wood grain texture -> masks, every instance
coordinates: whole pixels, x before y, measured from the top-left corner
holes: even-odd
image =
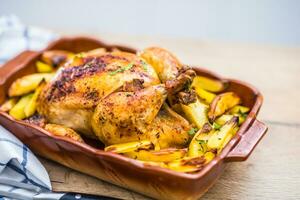
[[[111,43],[115,42],[141,48],[149,46],[161,46],[169,49],[185,63],[202,66],[225,76],[243,80],[252,84],[259,88],[265,97],[265,101],[258,119],[268,124],[269,131],[247,161],[238,163],[229,163],[222,177],[217,182],[201,199],[300,199],[300,147],[299,143],[300,133],[299,103],[300,99],[300,48],[269,47],[254,45],[247,45],[206,42],[183,39],[170,39],[147,37],[128,37],[116,35],[103,35],[100,37]],[[71,191],[112,196],[124,199],[149,199],[143,196],[61,166],[51,161],[41,159],[50,175],[54,191]]]

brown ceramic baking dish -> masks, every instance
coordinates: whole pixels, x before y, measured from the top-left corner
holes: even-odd
[[[229,142],[220,155],[219,155],[199,172],[193,174],[181,173],[153,166],[144,165],[137,161],[120,155],[108,152],[104,152],[95,142],[84,144],[77,142],[68,138],[55,136],[39,127],[14,119],[5,112],[0,111],[0,123],[14,134],[23,142],[35,153],[41,156],[57,162],[63,165],[98,178],[157,199],[196,199],[203,195],[215,182],[221,174],[228,162],[238,161],[242,161],[246,160],[262,137],[267,132],[267,127],[261,122],[256,119],[263,100],[261,93],[256,89],[244,82],[230,79],[225,79],[213,73],[198,67],[194,67],[198,74],[228,82],[229,86],[226,90],[236,92],[242,99],[244,105],[251,108],[250,113],[234,138]],[[0,68],[0,103],[4,102],[6,98],[8,88],[15,79],[24,75],[35,72],[35,63],[39,58],[42,52],[25,51],[8,62]],[[45,50],[57,49],[78,52],[85,51],[101,47],[110,49],[115,48],[131,52],[135,52],[136,50],[125,46],[111,45],[102,42],[98,40],[87,37],[76,37],[72,38],[63,38],[51,43]]]

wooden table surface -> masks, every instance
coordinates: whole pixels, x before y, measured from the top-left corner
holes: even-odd
[[[246,162],[230,163],[221,177],[217,182],[201,199],[272,199],[300,199],[300,100],[300,48],[290,48],[240,44],[235,44],[208,42],[184,39],[172,39],[149,37],[129,37],[114,35],[101,35],[105,41],[127,44],[139,48],[151,46],[159,46],[167,48],[176,54],[182,62],[195,65],[203,66],[224,76],[243,80],[250,83],[259,88],[264,96],[264,103],[258,118],[269,126],[269,131]],[[149,199],[141,195],[69,169],[47,160],[41,159],[49,173],[54,191],[71,191],[112,196],[130,200],[137,199]]]

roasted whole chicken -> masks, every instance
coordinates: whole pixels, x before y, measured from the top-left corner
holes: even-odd
[[[8,98],[0,107],[0,112],[5,111],[12,117],[43,128],[53,135],[70,139],[77,142],[95,145],[87,138],[98,139],[105,144],[104,151],[119,154],[140,161],[147,165],[162,167],[180,172],[191,173],[197,172],[218,155],[238,131],[240,126],[247,118],[250,108],[242,105],[242,99],[237,93],[230,91],[226,81],[200,75],[196,75],[194,70],[180,63],[176,57],[164,49],[154,47],[138,52],[137,54],[121,51],[117,49],[106,49],[102,48],[76,54],[62,50],[53,50],[43,52],[35,64],[37,73],[28,74],[15,80],[8,89]]]
[[[191,124],[184,118],[172,109],[180,101],[194,101],[196,96],[187,90],[195,75],[193,70],[183,65],[169,52],[163,49],[154,47],[146,49],[136,54],[121,51],[111,52],[100,51],[79,55],[70,62],[65,63],[50,82],[43,89],[37,100],[37,110],[40,115],[44,116],[49,123],[63,125],[91,138],[98,138],[106,145],[116,144],[135,141],[148,140],[154,144],[155,149],[160,149],[172,147],[181,148],[186,146],[189,140],[188,132],[191,128]]]

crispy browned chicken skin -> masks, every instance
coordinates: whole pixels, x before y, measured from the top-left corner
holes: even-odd
[[[121,52],[104,52],[98,55],[89,56],[75,59],[72,63],[67,63],[62,69],[58,71],[55,77],[43,90],[39,97],[37,110],[41,115],[45,116],[48,122],[56,124],[60,124],[73,129],[89,137],[98,138],[106,145],[148,139],[158,148],[177,147],[183,147],[188,141],[189,137],[187,133],[191,126],[185,119],[173,111],[166,103],[166,99],[176,99],[176,94],[184,89],[187,84],[191,82],[194,75],[193,71],[184,67],[180,63],[172,54],[165,50],[160,48],[148,48],[136,55],[131,53]]]

